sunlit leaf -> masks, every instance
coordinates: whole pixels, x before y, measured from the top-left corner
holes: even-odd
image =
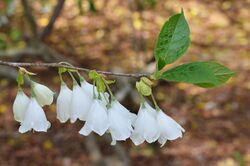
[[[157,69],[160,70],[166,65],[174,62],[175,61],[185,53],[189,46],[190,42],[190,31],[183,12],[173,16],[166,22],[161,30],[157,40],[156,45],[154,52],[155,58],[157,62]]]
[[[182,82],[188,83],[195,84],[199,86],[207,88],[210,87],[218,86],[224,83],[231,77],[234,75],[234,72],[222,65],[216,62],[194,62],[186,64],[185,64],[178,66],[166,71],[159,76],[158,77],[169,81]]]

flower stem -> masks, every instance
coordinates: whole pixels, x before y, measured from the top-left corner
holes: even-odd
[[[109,86],[106,82],[104,78],[102,76],[102,79],[104,83],[107,88],[108,91],[111,96],[112,101],[114,98],[115,100],[115,98]]]
[[[107,98],[105,94],[106,93],[102,93],[106,102],[107,102],[107,108],[109,109],[111,106],[108,99]]]
[[[159,111],[160,109],[157,103],[153,94],[152,92],[151,96],[156,109],[156,111]]]
[[[139,93],[141,101],[142,106],[145,107],[145,100],[142,94]]]
[[[62,85],[64,82],[62,76],[61,72],[60,74],[59,72],[59,77]]]
[[[73,75],[69,70],[68,72],[74,83],[76,82],[76,81]]]
[[[80,80],[80,82],[81,82],[85,81],[84,77],[77,71],[76,72]]]
[[[34,80],[33,82],[28,74],[25,74],[26,77],[30,83],[31,92],[31,96],[34,97],[36,96],[34,90]]]

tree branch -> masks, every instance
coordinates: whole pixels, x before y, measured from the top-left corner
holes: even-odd
[[[87,72],[91,71],[91,69],[83,68],[79,67],[71,66],[61,63],[21,63],[13,62],[1,61],[0,59],[0,65],[10,66],[11,67],[45,67],[60,68],[60,67],[64,68],[73,69],[85,72]],[[123,77],[133,77],[137,78],[145,76],[146,77],[148,77],[152,74],[148,73],[118,73],[107,71],[100,71],[99,69],[98,73],[106,75],[120,76]]]
[[[47,25],[43,30],[40,35],[41,36],[39,36],[41,40],[44,40],[45,39],[47,35],[49,35],[53,28],[53,26],[56,20],[60,14],[62,9],[64,5],[65,0],[58,0],[57,4],[54,9],[53,14],[52,14],[48,24]]]
[[[30,25],[31,30],[33,34],[33,37],[36,38],[37,36],[37,24],[32,14],[32,11],[30,7],[28,2],[26,1],[28,0],[21,0],[25,16],[26,16],[28,21]]]

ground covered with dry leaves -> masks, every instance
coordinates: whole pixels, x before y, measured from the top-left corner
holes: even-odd
[[[159,166],[163,165],[174,166],[245,166],[250,165],[250,76],[250,46],[250,25],[249,21],[250,15],[250,1],[234,1],[230,0],[208,1],[191,0],[185,1],[157,1],[155,7],[146,6],[143,10],[139,8],[131,1],[96,1],[97,14],[86,11],[80,16],[78,9],[73,1],[66,2],[63,12],[56,22],[54,29],[45,42],[58,52],[74,62],[78,66],[114,71],[131,72],[152,72],[154,67],[153,56],[153,50],[156,37],[165,20],[171,15],[178,12],[183,8],[191,30],[191,45],[186,55],[171,66],[181,63],[197,60],[217,60],[238,73],[225,85],[212,89],[202,89],[193,85],[168,83],[163,81],[155,84],[155,93],[161,107],[184,127],[186,131],[183,138],[172,142],[168,142],[162,149],[157,143],[149,145],[134,146],[130,140],[120,144],[127,152],[133,166]],[[55,104],[50,107],[45,107],[46,115],[53,125],[47,133],[38,133],[18,134],[19,124],[13,120],[12,106],[17,88],[15,80],[0,76],[0,166],[43,166],[47,165],[60,166],[70,166],[91,165],[90,152],[86,145],[85,138],[77,133],[83,124],[79,122],[75,124],[60,124],[56,117]],[[38,74],[35,78],[58,92],[59,88],[59,79],[55,71],[51,69],[30,69]],[[97,136],[93,136],[106,161],[116,166],[114,157],[116,152],[108,140]],[[17,8],[17,12],[11,21],[12,25],[17,27],[25,36],[31,32],[26,31],[27,26],[24,22],[21,9]],[[134,92],[130,92],[122,101],[132,112],[137,112],[139,106]],[[38,9],[41,5],[35,1],[33,5],[37,19],[39,27],[43,27],[48,21],[48,13],[42,13]],[[113,90],[118,93],[122,88],[118,82],[133,86],[134,80],[119,79]],[[21,61],[41,62],[40,59],[27,57]],[[20,39],[14,47],[24,47],[25,42]]]

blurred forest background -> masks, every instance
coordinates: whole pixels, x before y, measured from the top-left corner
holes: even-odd
[[[161,107],[187,130],[183,138],[175,141],[169,142],[161,149],[158,143],[134,146],[130,140],[120,143],[116,146],[110,146],[110,136],[101,137],[94,135],[85,138],[77,133],[83,125],[81,122],[60,124],[56,117],[55,104],[49,107],[45,107],[46,114],[52,126],[47,133],[36,133],[18,134],[19,124],[13,120],[12,106],[17,90],[15,79],[17,73],[16,69],[0,66],[0,166],[63,166],[100,165],[169,166],[245,166],[250,165],[250,67],[250,20],[250,0],[118,0],[0,0],[0,59],[8,61],[29,62],[52,62],[67,61],[77,66],[103,70],[123,72],[152,72],[155,67],[153,52],[156,37],[165,21],[172,15],[179,12],[183,9],[191,30],[191,45],[187,53],[173,65],[196,60],[216,60],[237,72],[236,76],[225,85],[212,89],[205,89],[182,83],[177,84],[160,81],[155,84],[154,92]],[[112,87],[119,100],[134,113],[138,111],[138,97],[134,87],[135,79],[117,78],[117,83]],[[56,70],[44,68],[34,69],[30,71],[38,73],[34,79],[47,85],[55,91],[59,92],[59,80]]]

